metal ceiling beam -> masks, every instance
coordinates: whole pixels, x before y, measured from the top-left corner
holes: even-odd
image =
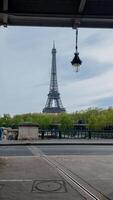
[[[8,0],[3,0],[3,21],[4,27],[7,27],[8,21],[8,13],[7,15],[8,7]]]
[[[36,10],[35,7],[35,1],[31,0],[28,2],[33,2],[31,10],[30,9],[30,4],[27,5],[28,7],[25,6],[26,0],[21,1],[17,0],[14,0],[19,3],[19,9],[18,7],[16,11],[16,3],[13,3],[14,1],[9,5],[8,5],[11,0],[0,0],[0,12],[0,26],[4,26],[7,27],[7,25],[12,26],[38,26],[59,27],[71,27],[76,28],[76,27],[97,28],[113,28],[113,11],[112,9],[113,5],[113,1],[111,0],[107,5],[107,0],[103,1],[105,0],[100,1],[99,8],[98,5],[98,0],[89,0],[91,1],[83,0],[78,0],[77,6],[74,13],[73,8],[73,6],[75,6],[72,2],[72,0],[68,0],[67,0],[68,4],[69,2],[70,1],[69,7],[68,9],[67,4],[63,5],[66,7],[65,8],[64,10],[62,6],[59,11],[59,8],[60,4],[57,5],[55,9],[53,6],[53,11],[48,7],[44,7],[42,10],[42,4],[37,5]],[[53,2],[52,0],[48,0],[48,2]],[[42,3],[42,0],[37,1]],[[53,1],[57,2],[57,0]],[[101,7],[101,11],[100,13],[100,9]],[[74,3],[75,0],[73,0]]]
[[[86,2],[86,0],[81,0],[80,3],[78,11],[80,13],[82,13],[84,10]]]
[[[31,16],[23,14],[22,15],[18,15],[18,13],[14,13],[16,14],[8,14],[8,25],[12,26],[39,26],[56,27],[71,27],[75,28],[78,27],[95,28],[113,28],[113,16],[110,18],[106,18],[106,16],[101,17],[101,18],[97,16],[93,17],[91,17],[84,15],[83,19],[82,17],[81,19],[80,16],[76,16],[76,20],[75,18],[74,20],[72,15],[67,17],[67,16],[56,17],[52,16],[52,17],[48,15],[48,16],[43,15],[35,16],[37,15],[32,16],[34,15]],[[0,25],[4,25],[3,26],[7,25],[3,23],[3,15],[6,14],[1,13],[0,16]],[[7,14],[7,11],[6,13]]]

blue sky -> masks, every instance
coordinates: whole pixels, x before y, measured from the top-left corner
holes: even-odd
[[[59,89],[64,107],[67,109],[67,112],[73,112],[77,110],[87,109],[89,107],[100,107],[105,108],[113,105],[113,29],[79,29],[79,49],[80,57],[83,62],[80,70],[77,74],[70,63],[73,57],[75,49],[75,30],[68,28],[51,28],[29,27],[10,27],[6,28],[0,28],[0,71],[1,69],[0,78],[0,114],[9,113],[12,115],[16,114],[32,112],[41,112],[45,105],[49,88],[51,65],[51,52],[53,40],[55,40],[57,52],[57,70]]]

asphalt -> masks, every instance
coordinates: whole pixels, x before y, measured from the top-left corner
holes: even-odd
[[[25,146],[0,146],[0,156],[3,156],[1,157],[6,156],[8,157],[9,156],[17,156],[15,157],[20,156],[33,156],[32,152]]]
[[[106,145],[96,145],[92,146],[86,145],[62,145],[64,146],[58,145],[46,145],[42,146],[38,145],[39,146],[34,146],[36,147],[42,151],[45,155],[51,155],[55,156],[53,155],[62,156],[60,155],[64,156],[67,155],[67,156],[72,155],[93,155],[91,156],[96,155],[100,156],[103,155],[113,155],[113,146],[109,145],[108,146]]]
[[[12,146],[8,145],[10,146],[0,146],[0,156],[8,156],[6,157],[13,156],[31,156],[35,155],[31,152],[31,146],[34,146],[36,150],[36,151],[40,153],[40,151],[44,153],[42,154],[48,155],[59,156],[63,155],[62,156],[68,155],[66,156],[73,155],[96,155],[100,156],[102,155],[106,156],[113,155],[113,146],[109,145],[96,145],[92,146],[86,145],[42,145],[37,145],[20,146],[14,145],[16,146]]]

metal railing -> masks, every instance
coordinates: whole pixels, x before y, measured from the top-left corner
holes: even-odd
[[[91,129],[79,130],[73,129],[59,130],[43,129],[45,130],[40,130],[40,136],[42,139],[45,138],[67,139],[113,139],[113,130],[103,130]]]

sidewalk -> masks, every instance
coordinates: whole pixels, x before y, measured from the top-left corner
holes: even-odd
[[[12,157],[6,158],[4,157],[0,158],[0,200],[48,200],[52,199],[57,200],[84,200],[84,198],[73,188],[67,182],[63,177],[61,177],[55,168],[52,167],[45,161],[40,157],[34,156],[36,157],[21,157],[17,158]]]
[[[86,139],[47,139],[49,140],[45,139],[43,140],[31,141],[25,140],[27,141],[17,141],[19,140],[15,141],[14,140],[10,141],[8,140],[0,141],[0,146],[11,145],[113,145],[113,139],[88,139],[90,140]]]

